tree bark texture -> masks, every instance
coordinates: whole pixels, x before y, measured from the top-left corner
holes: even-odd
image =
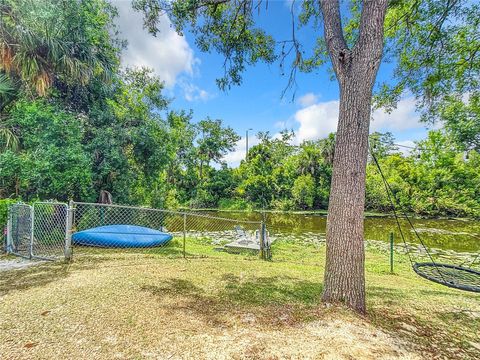
[[[361,313],[366,311],[365,300],[364,245],[363,226],[365,195],[365,184],[369,127],[371,113],[372,91],[381,60],[383,48],[383,27],[388,0],[363,0],[358,40],[352,48],[348,47],[343,34],[338,0],[320,0],[324,23],[324,34],[328,50],[340,88],[340,105],[334,157],[332,179],[327,221],[327,235],[326,239],[327,249],[323,296],[323,300],[329,302],[341,302]]]

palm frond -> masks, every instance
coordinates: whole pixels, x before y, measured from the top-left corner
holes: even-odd
[[[19,148],[19,140],[15,133],[9,128],[0,124],[0,148],[2,148],[2,150],[8,150],[17,151]]]
[[[15,88],[14,87],[11,81],[7,75],[2,73],[0,73],[0,98],[4,99],[3,98],[13,93]]]

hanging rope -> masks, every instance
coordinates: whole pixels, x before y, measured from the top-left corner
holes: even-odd
[[[464,267],[465,261],[459,266],[446,264],[437,263],[433,258],[423,240],[407,214],[403,209],[402,211],[403,215],[407,221],[416,237],[430,259],[430,262],[424,262],[420,263],[414,262],[408,248],[400,223],[396,207],[400,203],[387,180],[375,154],[371,147],[369,147],[370,153],[379,172],[386,190],[388,199],[392,206],[393,212],[401,238],[407,249],[407,254],[413,269],[418,275],[428,280],[450,287],[461,290],[476,292],[480,292],[480,271],[472,269],[473,264],[480,258],[480,252],[474,259],[468,268]]]
[[[396,209],[395,203],[399,206],[399,200],[397,199],[395,194],[387,181],[385,176],[375,155],[371,147],[370,148],[370,152],[374,161],[374,162],[378,169],[381,176],[383,182],[385,186],[387,195],[392,207],[394,215],[402,240],[404,244],[407,249],[407,253],[412,266],[415,264],[408,249],[408,245],[405,239],[399,220]],[[420,243],[433,264],[436,265],[436,264],[427,247],[421,238],[409,217],[403,209],[402,211],[403,215],[409,224]],[[442,278],[445,282],[442,272],[437,268],[438,273]]]
[[[409,251],[407,242],[406,242],[400,222],[397,213],[396,208],[392,199],[393,193],[392,196],[389,190],[390,188],[385,178],[377,160],[372,150],[370,148],[370,152],[379,171],[383,182],[386,189],[387,196],[392,206],[392,208],[394,216],[397,226],[399,232],[401,236],[401,238],[405,246],[407,254],[412,265],[413,265],[414,262]]]
[[[463,263],[459,266],[453,265],[436,263],[406,212],[402,210],[403,215],[409,224],[419,242],[423,247],[431,262],[421,263],[414,262],[409,251],[406,250],[414,271],[419,275],[431,281],[450,287],[462,290],[476,292],[480,292],[480,272],[470,268],[480,256],[480,252],[474,259],[469,268],[462,267]],[[370,152],[376,166],[377,166],[387,193],[388,198],[391,204],[395,218],[403,243],[408,248],[400,223],[396,207],[400,203],[389,184],[371,147]]]

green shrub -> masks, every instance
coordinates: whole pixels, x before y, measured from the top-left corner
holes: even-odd
[[[0,199],[0,228],[3,229],[7,222],[8,211],[8,207],[12,204],[13,204],[19,201],[18,200],[12,199]]]
[[[292,190],[293,201],[301,208],[303,209],[312,208],[315,196],[315,186],[314,181],[311,175],[307,174],[308,175],[302,175],[297,178],[294,183]]]
[[[237,198],[223,198],[219,200],[218,207],[219,209],[228,210],[247,210],[251,207],[247,201],[243,199]]]
[[[171,188],[173,189],[168,190],[165,201],[165,208],[168,209],[175,210],[179,208],[180,206],[180,204],[178,200],[177,191],[175,188]]]
[[[85,130],[81,121],[74,115],[56,106],[43,101],[21,101],[17,102],[7,121],[7,125],[15,127],[21,135],[21,152],[5,151],[0,154],[0,182],[5,188],[5,193],[10,194],[19,191],[21,196],[30,202],[35,197],[46,199],[57,198],[65,201],[71,198],[87,198],[91,191],[92,185],[92,157],[85,152],[82,142]]]
[[[190,207],[193,208],[209,208],[214,207],[216,206],[214,196],[206,190],[200,187],[196,192],[196,196],[190,201]]]
[[[277,199],[272,202],[272,205],[274,209],[284,211],[296,210],[296,205],[293,199],[289,198],[285,198],[281,199]]]
[[[8,209],[10,205],[15,203],[19,200],[11,199],[0,199],[0,248],[3,248],[6,240],[4,234],[5,236],[7,221],[8,213]]]

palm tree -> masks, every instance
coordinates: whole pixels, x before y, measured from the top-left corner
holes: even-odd
[[[0,106],[4,107],[4,102],[8,96],[12,94],[14,90],[13,84],[9,78],[6,74],[0,73],[0,100],[3,100],[0,102]]]
[[[322,155],[319,148],[315,143],[310,141],[306,141],[300,145],[301,151],[299,155],[299,170],[300,174],[304,175],[309,174],[314,178],[315,178],[319,171],[319,167],[321,162]]]
[[[333,165],[334,156],[335,152],[335,133],[330,133],[328,137],[324,139],[320,140],[321,150],[322,156],[326,164]]]
[[[19,143],[18,138],[15,133],[5,122],[6,118],[3,114],[3,110],[14,100],[15,89],[11,81],[6,74],[0,73],[0,149],[5,150],[5,149],[18,150]]]
[[[110,50],[102,48],[102,42],[88,37],[87,25],[82,20],[82,5],[74,1],[57,0],[47,1],[23,0],[6,0],[6,4],[0,7],[0,70],[19,78],[27,88],[34,90],[38,95],[43,96],[56,80],[73,84],[85,85],[95,76],[103,78],[110,78],[113,69],[117,64],[105,54]]]
[[[0,148],[1,150],[5,150],[9,149],[13,151],[17,151],[19,147],[19,143],[18,138],[12,129],[4,125],[2,120],[2,122],[0,122]]]

